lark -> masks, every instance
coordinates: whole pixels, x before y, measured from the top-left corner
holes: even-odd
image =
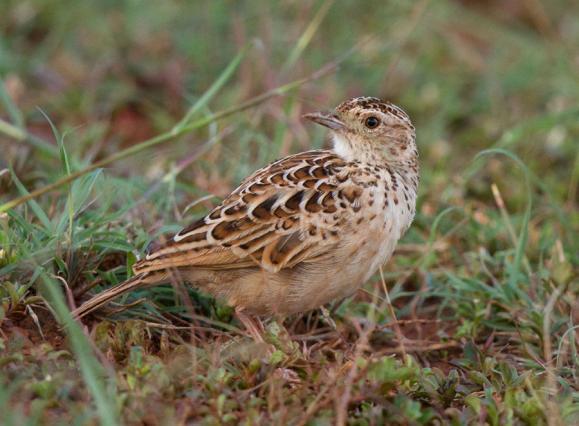
[[[399,107],[374,97],[358,97],[343,102],[332,111],[307,113],[303,117],[330,129],[333,149],[307,151],[280,159],[255,172],[208,214],[183,229],[165,242],[151,245],[144,258],[134,265],[134,277],[93,297],[73,312],[74,316],[81,317],[134,288],[178,280],[191,284],[234,307],[240,319],[253,335],[259,334],[253,318],[263,316],[285,316],[315,309],[333,300],[350,296],[392,256],[397,243],[414,219],[419,175],[418,155],[414,128],[408,115]]]

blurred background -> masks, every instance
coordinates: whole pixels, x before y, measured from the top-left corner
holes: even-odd
[[[412,2],[354,1],[321,2],[265,1],[168,2],[115,1],[79,2],[6,0],[0,6],[0,69],[6,94],[18,108],[18,121],[32,133],[55,143],[47,116],[66,137],[71,156],[84,164],[167,130],[210,85],[245,44],[251,45],[236,75],[210,104],[212,112],[230,106],[289,81],[307,76],[331,61],[343,60],[334,72],[230,120],[235,129],[201,162],[182,173],[183,182],[195,183],[196,190],[224,195],[233,183],[258,166],[281,155],[323,145],[322,130],[306,127],[299,115],[316,108],[331,108],[349,96],[370,95],[388,99],[408,110],[416,124],[424,168],[422,192],[447,199],[457,194],[447,184],[460,176],[477,151],[499,145],[514,150],[535,172],[550,171],[542,176],[560,200],[576,195],[577,175],[571,172],[576,157],[577,105],[577,80],[579,27],[576,23],[577,7],[566,1],[542,2],[537,0]],[[167,170],[168,164],[186,156],[207,134],[197,133],[114,166],[120,175],[139,168],[137,175],[154,177]],[[2,135],[2,167],[12,164],[20,178],[35,186],[47,179],[51,161]],[[512,137],[505,136],[511,129],[518,129]],[[10,119],[6,109],[1,117]],[[10,190],[4,180],[3,192]]]
[[[544,372],[557,352],[558,379],[569,393],[561,396],[563,414],[578,383],[574,325],[579,321],[577,302],[579,159],[579,3],[560,0],[314,1],[119,1],[3,0],[0,6],[0,203],[6,202],[170,130],[223,74],[241,51],[240,65],[215,95],[193,114],[196,120],[232,108],[234,113],[148,149],[142,149],[40,197],[0,218],[0,282],[20,295],[3,304],[0,326],[9,334],[20,326],[30,342],[39,342],[35,325],[44,324],[42,301],[36,298],[34,261],[67,283],[75,297],[123,279],[137,252],[159,235],[175,231],[209,209],[254,170],[279,157],[304,150],[328,146],[324,130],[301,121],[302,113],[332,108],[350,96],[377,96],[402,106],[415,122],[421,159],[421,182],[416,221],[387,270],[386,278],[399,319],[440,318],[443,325],[403,328],[406,337],[463,347],[466,339],[495,359],[509,358],[515,371],[532,371],[532,389],[543,389]],[[343,318],[364,316],[374,290],[383,288],[376,278],[352,301],[344,303],[336,312],[339,327],[349,327]],[[420,357],[421,367],[441,366],[445,373],[467,354],[450,352]],[[241,103],[302,77],[309,81],[241,111]],[[506,419],[510,410],[472,384],[472,392],[486,404],[498,404],[497,419]],[[413,422],[426,412],[398,403],[388,409]],[[516,414],[518,419],[549,418],[549,403]],[[147,294],[166,307],[153,313],[167,313],[175,295],[153,290]],[[388,326],[376,343],[376,352],[395,337]],[[474,405],[459,412],[458,418],[481,418]],[[436,417],[453,418],[431,400]],[[384,310],[376,320],[383,325],[392,321]],[[25,387],[15,392],[28,398],[30,390]],[[472,363],[468,368],[494,374]],[[204,313],[231,321],[212,310]],[[35,321],[26,306],[39,312]],[[546,353],[546,336],[554,338]],[[302,411],[300,400],[293,407],[298,414]],[[53,349],[62,344],[49,341]]]

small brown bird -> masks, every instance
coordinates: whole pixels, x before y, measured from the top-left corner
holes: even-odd
[[[135,288],[175,280],[187,282],[235,306],[240,319],[254,336],[259,334],[249,315],[283,316],[315,309],[330,301],[351,295],[390,258],[400,237],[407,231],[414,217],[419,176],[418,158],[414,128],[407,114],[397,106],[372,97],[360,97],[343,102],[333,112],[305,114],[304,118],[330,128],[334,145],[332,150],[313,150],[286,157],[256,171],[207,215],[178,232],[167,242],[149,250],[145,258],[134,265],[135,277],[95,296],[73,312],[74,316],[81,317],[120,295]]]

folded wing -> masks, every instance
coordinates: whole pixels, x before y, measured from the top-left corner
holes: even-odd
[[[287,157],[259,170],[244,180],[240,186],[218,206],[206,216],[180,231],[166,243],[150,251],[144,259],[135,265],[135,273],[182,267],[199,267],[205,269],[230,269],[257,266],[271,272],[277,272],[284,268],[290,268],[301,262],[312,261],[330,251],[338,242],[337,227],[342,226],[347,208],[356,209],[356,202],[361,192],[348,179],[350,165],[329,151],[318,150]]]

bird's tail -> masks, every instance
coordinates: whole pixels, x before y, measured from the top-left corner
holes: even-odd
[[[99,308],[115,298],[130,291],[146,286],[157,283],[163,279],[167,275],[151,272],[143,272],[111,288],[100,293],[84,303],[72,312],[74,318],[78,319]]]

